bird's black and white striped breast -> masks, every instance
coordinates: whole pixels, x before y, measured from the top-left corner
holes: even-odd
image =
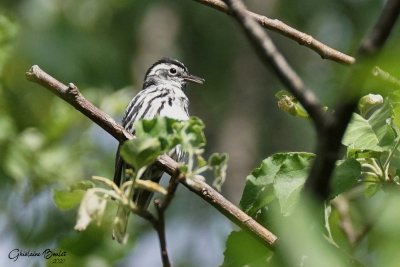
[[[151,119],[157,116],[163,116],[179,120],[187,120],[189,117],[188,110],[189,100],[180,88],[156,85],[154,85],[139,92],[132,100],[129,105],[122,121],[123,126],[129,131],[132,132],[134,122],[140,119]]]

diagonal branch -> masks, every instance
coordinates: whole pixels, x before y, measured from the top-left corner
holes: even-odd
[[[267,17],[254,13],[250,11],[245,12],[251,17],[259,24],[263,27],[276,32],[285,36],[297,42],[301,45],[308,47],[318,53],[323,59],[327,59],[335,61],[342,64],[350,65],[354,63],[355,59],[352,57],[334,49],[313,38],[311,35],[304,33],[296,29],[291,27],[277,19],[271,19]],[[200,3],[230,15],[232,14],[226,4],[221,0],[194,0]]]
[[[396,0],[388,0],[385,5],[378,19],[374,26],[367,36],[363,39],[358,52],[362,55],[371,54],[369,55],[376,54],[380,50],[388,38],[398,18],[400,11],[400,1]]]
[[[297,99],[302,105],[308,113],[317,129],[321,128],[325,120],[325,113],[323,112],[323,108],[315,94],[305,86],[302,80],[292,68],[277,48],[269,36],[261,27],[249,14],[242,1],[234,0],[225,0],[227,3],[233,15],[243,29],[255,48],[258,52],[261,59],[267,67],[271,66],[282,82]]]
[[[84,97],[79,91],[77,87],[72,84],[65,85],[43,71],[35,64],[26,74],[28,80],[39,84],[48,89],[74,107],[87,117],[97,124],[116,139],[121,142],[134,138],[134,136],[125,130],[122,126],[118,124],[108,115],[88,101]],[[200,180],[192,181],[188,179],[179,179],[180,183],[184,184],[188,189],[195,193],[217,209],[234,223],[253,234],[264,243],[270,246],[274,246],[277,240],[276,236],[222,196],[206,183]],[[158,156],[156,164],[173,177],[179,177],[179,164],[171,158],[166,155]]]
[[[275,245],[277,238],[276,236],[234,205],[226,199],[220,194],[210,186],[206,183],[199,179],[180,179],[181,183],[185,185],[187,188],[201,197],[235,223],[240,227],[245,230],[250,230],[257,238],[261,240],[265,243],[266,242],[270,245]],[[162,156],[157,163],[161,167],[165,170],[177,170],[179,167],[178,163],[169,157]]]

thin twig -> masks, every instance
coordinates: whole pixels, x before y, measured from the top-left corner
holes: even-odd
[[[261,59],[267,67],[271,66],[282,82],[298,100],[311,117],[313,122],[317,129],[321,127],[324,122],[325,112],[323,112],[323,107],[314,93],[306,87],[301,79],[279,51],[269,36],[254,19],[249,14],[243,2],[239,0],[225,0],[229,7],[233,15],[243,29],[255,48],[259,53]]]
[[[178,186],[180,180],[185,178],[181,175],[178,176],[180,177],[173,176],[171,177],[167,190],[167,194],[163,200],[164,201],[160,202],[156,205],[157,207],[158,212],[165,212],[166,208],[167,209],[171,202],[174,196]]]
[[[163,264],[163,267],[169,267],[171,266],[167,249],[166,238],[165,231],[165,227],[164,210],[161,209],[161,203],[159,200],[155,200],[155,204],[158,216],[157,222],[154,226],[157,232],[159,239],[160,247],[160,251]]]
[[[354,63],[355,59],[352,57],[334,49],[323,43],[315,39],[310,35],[293,28],[279,20],[275,19],[271,19],[265,16],[260,15],[250,11],[246,11],[247,14],[255,20],[263,27],[283,35],[297,42],[301,45],[308,47],[318,53],[323,59],[327,59],[335,61],[339,63],[349,65]],[[229,9],[225,3],[221,0],[194,0],[200,3],[230,15],[232,15]]]
[[[28,80],[40,84],[64,100],[69,104],[73,106],[84,115],[100,126],[111,135],[119,141],[122,142],[133,138],[133,135],[128,132],[120,125],[115,122],[111,117],[101,110],[96,107],[82,96],[77,87],[73,86],[67,86],[55,79],[35,65],[26,73]],[[273,247],[276,243],[277,237],[250,217],[237,207],[231,203],[207,184],[202,181],[197,182],[195,186],[190,184],[187,179],[180,179],[179,182],[183,184],[202,198],[215,207],[223,214],[228,217],[231,221],[246,230],[252,233],[259,238],[265,243]],[[173,177],[178,177],[180,172],[178,163],[166,155],[158,156],[156,164],[163,170]],[[202,192],[208,192],[206,195]]]
[[[168,254],[166,238],[165,227],[165,214],[166,210],[170,204],[174,196],[179,183],[179,179],[184,177],[171,176],[167,190],[167,193],[163,200],[156,199],[154,202],[156,208],[157,214],[157,221],[153,225],[157,233],[159,238],[161,258],[163,263],[163,267],[170,267],[171,265]]]

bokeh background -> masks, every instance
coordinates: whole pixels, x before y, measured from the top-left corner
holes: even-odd
[[[39,257],[21,258],[14,262],[7,258],[9,251],[16,248],[40,251],[46,248],[66,250],[68,255],[66,266],[161,266],[158,242],[155,234],[146,222],[136,218],[131,221],[129,244],[121,245],[111,239],[111,225],[116,206],[109,205],[103,222],[99,225],[92,225],[86,232],[78,233],[73,230],[77,210],[59,211],[52,201],[52,190],[63,189],[75,181],[89,179],[93,174],[112,178],[116,141],[97,126],[64,102],[39,86],[26,81],[24,74],[34,63],[63,82],[74,82],[87,98],[119,121],[130,99],[141,89],[144,73],[154,61],[164,56],[176,58],[184,62],[191,72],[206,79],[204,86],[191,86],[186,92],[191,101],[190,114],[200,117],[206,123],[207,153],[226,152],[230,155],[227,180],[221,193],[236,204],[240,199],[247,174],[269,155],[279,151],[313,151],[315,135],[309,121],[292,117],[278,109],[274,95],[279,90],[284,89],[272,72],[264,68],[236,23],[228,16],[194,1],[74,0],[1,0],[0,6],[0,266],[43,266],[47,263]],[[255,12],[281,20],[344,52],[352,54],[366,31],[371,26],[384,2],[375,0],[298,1],[288,0],[247,0],[248,7]],[[226,237],[234,227],[228,220],[199,198],[184,188],[180,188],[167,214],[167,237],[170,254],[175,266],[217,266],[222,263]],[[274,40],[304,80],[328,106],[335,102],[348,68],[322,59],[312,51],[276,34],[271,33]],[[387,45],[393,48],[385,64],[389,68],[395,64],[399,51],[399,30]]]

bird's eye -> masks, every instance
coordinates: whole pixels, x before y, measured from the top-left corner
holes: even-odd
[[[169,69],[170,74],[171,74],[175,75],[177,73],[177,69],[175,68],[170,68],[170,71]]]

